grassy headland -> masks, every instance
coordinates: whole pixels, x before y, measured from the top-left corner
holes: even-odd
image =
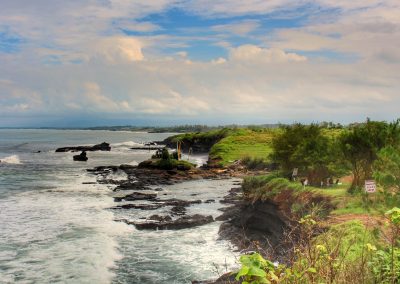
[[[400,275],[400,208],[400,155],[400,129],[399,122],[388,123],[367,120],[366,123],[352,125],[348,127],[322,127],[318,125],[305,125],[297,124],[276,129],[226,129],[222,132],[188,134],[174,138],[189,141],[208,141],[210,164],[225,167],[240,159],[246,167],[256,164],[269,165],[274,164],[276,171],[257,176],[249,176],[244,179],[242,186],[244,200],[249,203],[262,202],[271,202],[293,218],[297,230],[296,240],[290,240],[294,245],[290,260],[284,265],[277,266],[257,254],[241,257],[242,268],[237,277],[240,283],[341,283],[399,283]],[[364,193],[364,181],[374,179],[378,187],[375,193]],[[295,181],[290,178],[294,168],[298,168],[298,175]]]

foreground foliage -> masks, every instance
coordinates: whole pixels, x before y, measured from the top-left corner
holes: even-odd
[[[256,253],[241,256],[240,261],[242,265],[235,278],[245,284],[251,283],[255,284],[262,283],[393,283],[398,283],[400,276],[400,245],[399,241],[400,219],[400,209],[394,208],[386,213],[387,225],[389,230],[387,242],[383,242],[376,231],[372,231],[359,222],[353,221],[333,226],[326,232],[314,237],[319,224],[313,215],[307,215],[300,219],[299,226],[302,231],[301,238],[294,249],[294,256],[288,265],[275,263],[263,258],[260,254]],[[379,232],[384,235],[384,232]]]

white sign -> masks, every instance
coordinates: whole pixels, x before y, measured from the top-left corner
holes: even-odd
[[[365,192],[369,193],[373,193],[376,192],[376,184],[374,180],[366,180],[365,183]]]

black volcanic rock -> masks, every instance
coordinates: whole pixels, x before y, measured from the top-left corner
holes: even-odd
[[[157,195],[156,193],[152,193],[136,192],[132,192],[134,193],[121,197],[114,197],[114,200],[117,202],[124,200],[126,201],[145,200],[152,200],[156,199]]]
[[[205,216],[198,214],[194,215],[181,217],[175,220],[169,220],[169,218],[158,218],[162,220],[160,221],[148,220],[142,223],[133,223],[138,230],[175,230],[189,228],[204,225],[213,222],[214,220],[212,216]]]
[[[78,155],[74,155],[73,158],[74,161],[87,161],[88,159],[88,158],[85,151],[82,151],[84,152],[80,152],[82,153]]]
[[[69,152],[90,151],[110,151],[111,149],[110,144],[105,142],[104,142],[103,143],[92,146],[80,146],[64,147],[56,149],[55,153],[56,152]]]

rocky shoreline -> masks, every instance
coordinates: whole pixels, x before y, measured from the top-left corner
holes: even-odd
[[[108,185],[113,192],[115,205],[108,210],[129,212],[136,210],[147,212],[148,216],[133,221],[126,218],[116,218],[115,222],[123,222],[140,230],[179,230],[208,224],[215,221],[221,221],[219,232],[219,239],[228,240],[241,252],[267,250],[278,259],[283,258],[284,250],[281,242],[285,229],[289,227],[290,221],[282,212],[274,202],[259,202],[251,203],[243,199],[242,195],[241,182],[236,182],[226,195],[218,199],[197,199],[193,193],[193,199],[165,198],[164,187],[188,181],[207,179],[217,180],[243,176],[248,174],[246,170],[238,164],[234,167],[221,169],[204,167],[187,170],[165,170],[154,168],[126,165],[122,164],[118,166],[113,165],[95,167],[86,171],[96,176],[97,183]],[[221,214],[217,216],[194,214],[188,214],[190,206],[216,202],[221,204]],[[98,145],[58,148],[57,152],[86,150],[87,151],[108,151],[109,144],[103,143]],[[228,283],[235,283],[233,275],[229,273],[214,281],[193,281],[193,283],[213,283],[217,284]],[[151,214],[160,209],[164,209],[164,214]],[[114,178],[123,174],[124,178]]]
[[[198,199],[187,200],[175,198],[165,198],[162,193],[164,186],[180,183],[186,181],[205,179],[228,179],[236,174],[233,172],[223,171],[212,169],[193,169],[188,171],[151,169],[128,165],[122,165],[118,166],[103,166],[86,170],[96,176],[98,183],[112,186],[114,200],[117,204],[109,210],[126,210],[137,209],[151,212],[151,211],[166,207],[170,208],[169,214],[160,216],[155,214],[143,220],[133,222],[126,219],[118,219],[117,221],[133,225],[140,230],[176,230],[204,225],[215,221],[213,217],[209,215],[198,215],[200,214],[187,215],[187,208],[195,204],[218,202],[213,199],[202,200]],[[118,173],[126,174],[126,179],[113,179],[112,176]]]
[[[285,230],[289,225],[290,221],[273,202],[261,202],[249,203],[242,198],[241,182],[234,183],[235,187],[231,188],[227,194],[220,199],[203,200],[194,198],[190,200],[175,198],[164,198],[163,193],[163,187],[188,181],[207,179],[226,179],[243,176],[243,171],[232,169],[216,169],[198,168],[187,171],[172,170],[168,171],[164,170],[142,168],[128,165],[98,167],[86,170],[96,176],[98,183],[110,185],[116,205],[109,210],[142,210],[150,213],[161,208],[170,208],[167,215],[153,214],[134,221],[123,218],[114,220],[132,225],[139,230],[177,230],[200,226],[216,221],[222,221],[219,232],[219,239],[228,240],[242,252],[264,249],[271,249],[276,259],[284,258],[285,250],[281,241]],[[214,219],[212,215],[187,214],[188,208],[196,204],[221,202],[221,214]],[[231,274],[227,274],[214,281],[196,281],[192,283],[213,283],[217,284],[228,283],[235,283]],[[117,173],[122,173],[126,175],[125,179],[115,179],[111,177]]]

